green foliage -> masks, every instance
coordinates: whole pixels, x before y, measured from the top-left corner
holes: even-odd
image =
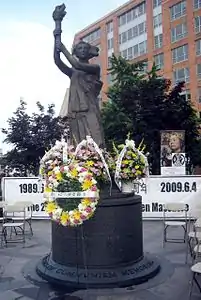
[[[146,145],[146,151],[150,153],[149,158],[152,174],[160,174],[160,130],[185,130],[186,134],[186,152],[190,163],[189,168],[198,164],[201,165],[201,143],[199,137],[199,119],[192,105],[181,93],[185,83],[180,83],[170,90],[171,81],[157,75],[158,70],[154,64],[152,70],[146,74],[142,74],[143,68],[143,63],[131,63],[122,58],[113,56],[110,61],[112,66],[109,71],[112,73],[114,79],[113,84],[109,89],[108,94],[109,101],[104,105],[102,113],[107,146],[112,149],[114,140],[115,143],[123,143],[128,132],[138,145],[143,138]]]
[[[114,102],[109,102],[105,104],[104,104],[103,108],[102,119],[104,129],[109,147],[114,139],[116,142],[116,138],[117,136],[119,142],[124,143],[125,138],[126,134],[130,131],[132,131],[132,123],[130,118],[125,113],[124,109],[120,107]]]
[[[80,182],[77,179],[73,178],[66,177],[65,180],[62,180],[57,187],[57,191],[60,192],[69,192],[82,191],[82,186]],[[63,210],[68,211],[73,210],[77,208],[80,202],[80,198],[59,198],[58,197],[57,202]]]
[[[22,99],[19,106],[14,113],[12,117],[7,120],[8,127],[1,131],[6,135],[5,142],[13,146],[13,149],[7,153],[4,157],[4,163],[12,167],[16,167],[23,168],[28,171],[36,175],[38,174],[39,160],[50,147],[50,145],[53,145],[57,139],[60,139],[62,134],[63,130],[64,123],[61,118],[55,116],[54,104],[49,105],[46,112],[45,109],[39,102],[36,103],[37,107],[37,112],[35,112],[30,115],[27,112],[27,105]]]
[[[59,183],[57,187],[57,191],[60,192],[69,192],[82,191],[82,185],[78,180],[78,179],[66,177],[66,179],[65,179],[60,182]]]

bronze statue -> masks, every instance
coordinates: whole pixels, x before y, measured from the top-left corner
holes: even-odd
[[[55,63],[62,72],[69,77],[71,82],[70,85],[68,109],[66,117],[68,118],[72,140],[77,143],[81,142],[89,134],[99,146],[104,147],[104,138],[100,112],[99,104],[97,99],[102,87],[102,83],[100,80],[100,66],[96,64],[90,64],[88,60],[99,55],[99,49],[83,41],[81,41],[75,45],[71,54],[61,42],[61,23],[66,13],[64,4],[56,7],[53,13],[53,18],[55,22],[54,39],[55,39],[54,50],[54,59]],[[61,52],[67,59],[72,67],[68,67],[60,58]]]

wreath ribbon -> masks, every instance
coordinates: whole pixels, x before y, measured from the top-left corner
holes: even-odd
[[[100,195],[99,194],[98,192],[90,191],[85,191],[87,192],[83,191],[84,192],[80,191],[76,191],[74,192],[54,192],[50,193],[50,196],[54,198],[96,198]]]

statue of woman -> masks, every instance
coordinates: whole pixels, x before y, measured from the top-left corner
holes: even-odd
[[[53,13],[53,18],[56,24],[54,32],[55,43],[54,46],[54,59],[55,63],[62,72],[70,78],[70,85],[68,107],[66,116],[69,122],[71,136],[71,140],[77,143],[81,142],[89,134],[100,147],[105,147],[99,104],[97,99],[102,87],[102,83],[100,80],[100,66],[96,64],[89,64],[89,60],[94,57],[98,56],[99,49],[83,41],[81,41],[75,45],[71,54],[61,42],[61,24],[62,20],[65,15],[65,5],[61,5],[56,7]],[[62,53],[73,67],[68,67],[61,59],[60,54]]]

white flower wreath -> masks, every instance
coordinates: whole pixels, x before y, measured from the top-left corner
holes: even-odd
[[[86,220],[90,219],[95,211],[98,203],[99,195],[96,184],[96,180],[92,176],[87,170],[77,165],[69,165],[69,167],[62,168],[54,170],[50,177],[54,179],[47,183],[45,190],[47,197],[46,205],[45,208],[51,219],[59,223],[64,226],[75,226],[80,225]],[[79,191],[59,192],[57,190],[59,182],[60,184],[64,179],[68,180],[68,184],[72,180],[77,181],[78,185],[80,184],[81,189]],[[64,210],[58,203],[60,198],[72,201],[76,199],[78,203],[78,206],[70,210]]]

